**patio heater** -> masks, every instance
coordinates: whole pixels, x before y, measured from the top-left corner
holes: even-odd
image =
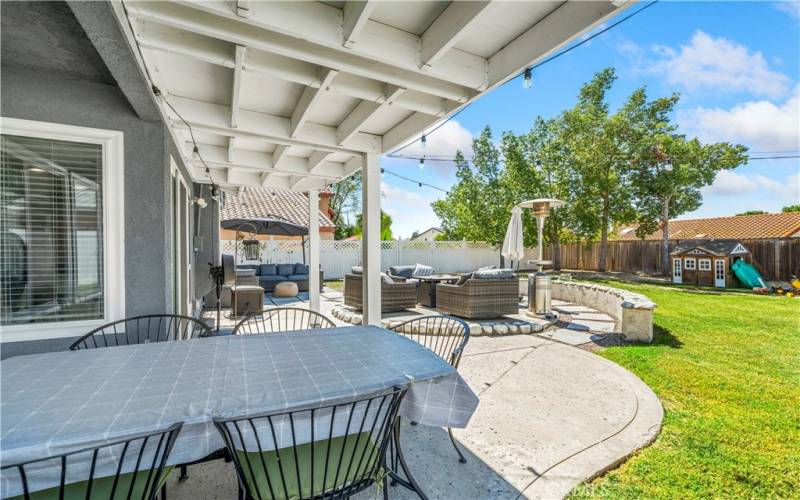
[[[528,310],[526,314],[530,316],[542,316],[548,318],[554,317],[551,308],[551,276],[543,270],[545,265],[552,264],[552,261],[543,260],[543,231],[545,220],[549,214],[551,209],[560,207],[564,205],[563,201],[556,199],[542,198],[521,202],[518,207],[530,209],[537,220],[537,259],[529,262],[536,264],[537,272],[528,276]]]

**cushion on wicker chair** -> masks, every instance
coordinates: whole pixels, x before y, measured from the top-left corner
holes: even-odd
[[[320,497],[324,488],[328,490],[335,486],[341,486],[354,479],[363,476],[364,472],[372,468],[378,456],[370,432],[366,431],[358,435],[343,436],[299,445],[295,448],[290,447],[264,452],[247,452],[248,460],[244,458],[245,452],[238,451],[241,463],[250,463],[255,464],[252,468],[242,467],[246,480],[251,491],[260,492],[264,498],[272,498],[270,491],[270,481],[276,499],[285,499],[284,487],[290,499]],[[308,482],[312,468],[313,455],[313,486]],[[297,475],[297,467],[303,480],[299,481]],[[284,464],[281,472],[280,462]]]
[[[417,263],[413,272],[414,277],[420,277],[430,276],[434,274],[434,267],[427,266]]]
[[[390,275],[399,277],[408,278],[412,278],[416,265],[402,265],[400,266],[390,266],[388,272]]]
[[[512,269],[480,269],[472,273],[472,277],[476,279],[511,279],[514,277],[514,273]]]

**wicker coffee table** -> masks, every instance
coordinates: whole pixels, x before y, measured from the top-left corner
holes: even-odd
[[[414,277],[419,280],[419,285],[417,291],[417,302],[423,306],[432,307],[436,307],[436,285],[439,283],[452,283],[458,280],[460,276],[452,275],[430,275],[432,276]]]

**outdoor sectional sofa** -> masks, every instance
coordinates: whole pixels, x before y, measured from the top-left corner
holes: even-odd
[[[436,308],[438,312],[471,319],[481,319],[492,318],[508,314],[517,314],[519,310],[519,288],[518,279],[514,276],[513,278],[495,279],[485,279],[469,278],[462,284],[438,284],[436,290]]]
[[[255,270],[255,276],[258,280],[258,285],[262,287],[266,292],[273,292],[277,283],[284,282],[293,282],[297,284],[299,291],[308,291],[309,287],[309,272],[308,265],[297,263],[295,264],[244,264],[237,266],[237,269],[251,269]],[[320,282],[322,285],[323,280],[322,271],[320,271]]]
[[[381,312],[394,312],[415,307],[417,295],[417,284],[412,282],[398,281],[397,278],[392,278],[397,282],[389,284],[383,281],[381,283]],[[349,273],[345,275],[344,284],[344,291],[345,305],[361,310],[363,297],[362,274]]]

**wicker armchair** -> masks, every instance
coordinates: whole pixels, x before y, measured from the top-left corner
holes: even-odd
[[[391,284],[381,282],[381,312],[393,312],[415,307],[417,294],[417,285],[414,283],[398,282]],[[363,293],[362,280],[362,275],[352,274],[345,274],[344,287],[345,305],[361,310]]]
[[[436,290],[436,310],[440,312],[466,318],[480,319],[485,318],[492,318],[508,314],[516,314],[519,310],[519,281],[515,277],[511,279],[470,279],[461,285],[438,283]]]

